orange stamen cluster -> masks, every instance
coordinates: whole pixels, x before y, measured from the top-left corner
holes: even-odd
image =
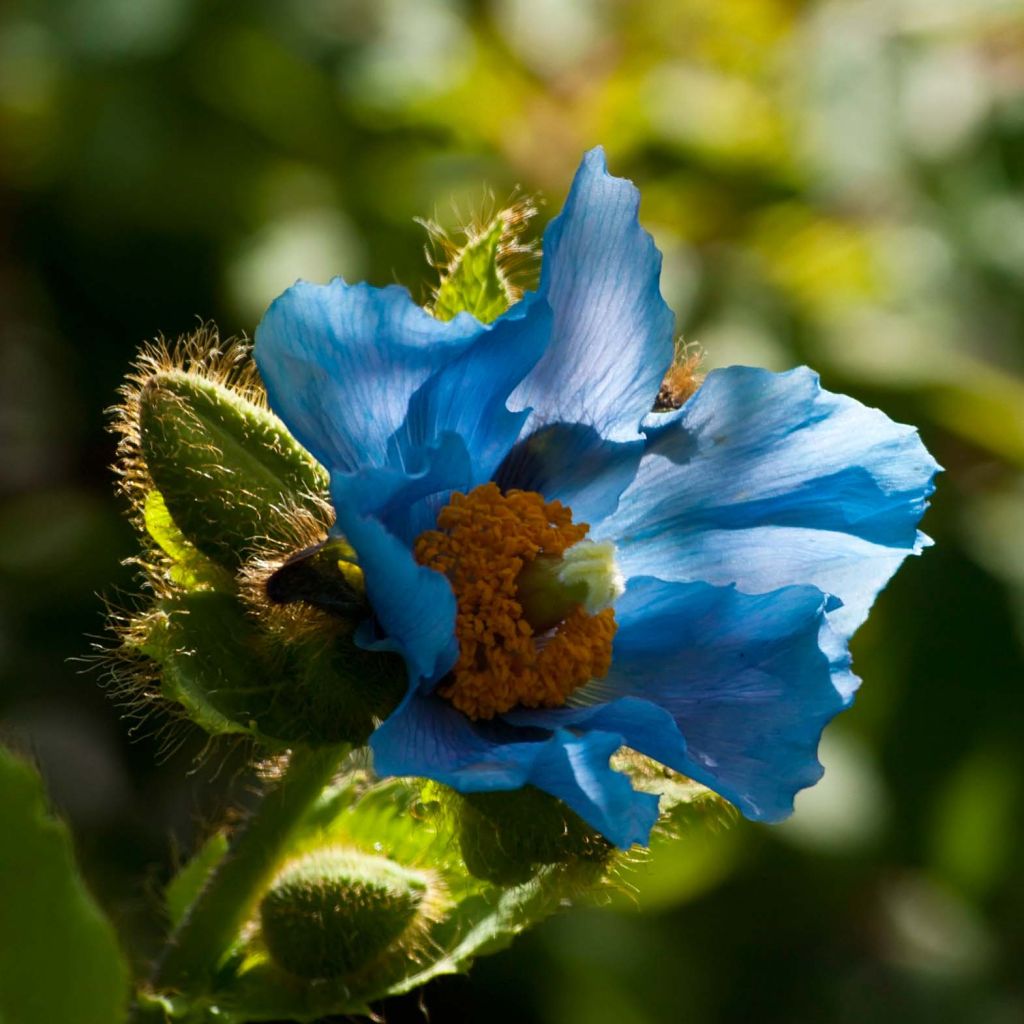
[[[456,632],[459,644],[459,661],[436,691],[473,719],[487,719],[516,707],[560,707],[577,687],[608,673],[616,624],[610,607],[592,616],[576,605],[555,628],[538,637],[524,616],[516,585],[523,566],[540,555],[559,557],[588,534],[588,524],[573,524],[571,510],[557,501],[547,502],[536,492],[512,490],[505,494],[492,482],[464,494],[456,493],[438,516],[437,529],[422,533],[413,549],[418,563],[446,574],[457,598]]]

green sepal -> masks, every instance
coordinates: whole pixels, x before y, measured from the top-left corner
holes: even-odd
[[[514,885],[530,880],[542,866],[559,864],[592,865],[599,870],[613,855],[613,846],[560,800],[532,786],[526,786],[518,790],[464,794],[459,801],[459,844],[467,869],[476,876],[500,885]]]
[[[303,742],[309,744],[364,743],[377,723],[398,704],[407,686],[404,665],[397,655],[359,649],[350,631],[325,624],[322,630],[292,641],[266,634],[233,594],[200,590],[161,599],[143,621],[144,627],[138,649],[158,664],[161,693],[210,735],[245,734],[277,748]]]
[[[288,540],[287,523],[275,510],[284,504],[325,492],[327,474],[291,436],[272,413],[225,386],[188,371],[170,370],[151,375],[141,390],[138,401],[139,448],[148,471],[177,529],[192,546],[221,566],[235,571],[256,542],[265,537]]]
[[[272,961],[289,974],[306,979],[347,977],[364,968],[395,944],[410,926],[430,888],[430,879],[420,872],[377,855],[339,848],[318,849],[290,863],[280,872],[260,903],[261,936]]]
[[[65,826],[50,815],[41,781],[33,767],[0,747],[0,1020],[8,1024],[52,1024],[72,1021],[76,1024],[117,1024],[124,1019],[128,997],[128,973],[111,926],[86,889],[75,866],[71,838]]]
[[[433,305],[433,316],[445,321],[450,320],[460,312],[469,312],[483,323],[489,323],[506,311],[512,302],[512,292],[500,267],[500,256],[502,245],[509,230],[505,216],[499,215],[481,232],[470,237],[466,244],[456,252],[443,277]]]

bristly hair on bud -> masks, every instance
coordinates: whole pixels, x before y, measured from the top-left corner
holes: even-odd
[[[93,652],[80,658],[83,673],[97,671],[99,683],[120,711],[122,719],[128,723],[127,733],[134,738],[141,735],[150,736],[157,741],[157,761],[170,757],[180,746],[188,732],[184,716],[177,714],[173,704],[163,698],[159,691],[159,675],[157,665],[140,651],[138,641],[146,613],[140,598],[134,598],[130,604],[116,604],[109,597],[103,599],[105,633],[90,644]]]
[[[344,979],[350,982],[382,966],[382,959],[416,958],[424,947],[431,926],[441,920],[448,901],[442,877],[428,868],[415,868],[355,848],[329,847],[312,850],[283,866],[260,902],[260,934],[272,961],[296,979]]]
[[[261,538],[238,572],[239,597],[268,634],[285,636],[289,641],[310,640],[336,632],[337,620],[320,608],[301,600],[282,602],[272,601],[268,594],[268,582],[299,552],[314,549],[325,541],[334,516],[328,501],[306,501],[300,503],[288,502],[279,507],[279,518],[286,527],[277,536]]]
[[[155,487],[141,451],[140,420],[141,398],[147,384],[161,374],[177,372],[191,374],[224,387],[256,406],[269,411],[264,387],[251,356],[251,345],[245,337],[221,339],[216,324],[205,322],[189,335],[180,336],[173,344],[162,335],[144,344],[118,392],[121,401],[108,410],[112,417],[110,429],[118,438],[114,471],[118,478],[118,488],[128,501],[130,517],[141,533],[145,535],[144,509],[146,497]]]
[[[449,320],[459,312],[468,311],[485,324],[493,320],[521,298],[524,289],[534,284],[539,268],[540,250],[537,240],[525,240],[526,227],[538,211],[537,202],[529,196],[513,196],[509,204],[495,212],[494,196],[488,196],[484,208],[466,221],[454,234],[460,241],[433,219],[416,218],[430,235],[425,250],[427,262],[439,272],[439,283],[432,291],[427,308],[438,319]]]
[[[354,552],[346,615],[325,616],[315,605],[275,606],[268,596],[267,575],[297,551],[322,544],[334,519],[326,497],[326,475],[267,408],[264,391],[245,341],[221,342],[214,327],[206,325],[171,347],[162,338],[144,349],[121,392],[112,429],[119,435],[117,474],[134,523],[143,538],[143,552],[136,560],[154,597],[107,616],[112,642],[98,644],[94,661],[106,675],[112,696],[138,721],[158,710],[157,722],[190,720],[210,735],[249,738],[271,750],[294,744],[361,743],[404,693],[404,670],[396,656],[358,650],[350,634],[367,613]]]
[[[307,508],[328,527],[332,517],[325,499],[326,474],[294,441],[268,407],[265,393],[246,339],[221,340],[213,324],[206,324],[171,345],[162,337],[144,347],[120,391],[121,401],[113,410],[112,430],[118,437],[116,473],[129,506],[129,517],[144,539],[144,555],[135,561],[144,569],[149,585],[159,594],[176,585],[191,589],[203,583],[225,584],[245,558],[246,550],[266,536],[288,535],[293,531],[288,503]]]
[[[699,371],[704,357],[704,350],[695,342],[684,342],[680,337],[676,343],[673,361],[666,373],[659,388],[652,411],[657,412],[673,411],[681,407],[698,389],[704,377]]]

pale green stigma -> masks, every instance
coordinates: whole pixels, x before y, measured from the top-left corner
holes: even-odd
[[[586,594],[581,603],[588,614],[595,614],[611,606],[625,592],[625,580],[615,561],[615,547],[611,541],[596,542],[584,540],[576,544],[564,553],[556,570],[559,581],[568,589]]]
[[[625,590],[624,579],[614,560],[615,549],[611,542],[593,542],[582,539],[559,556],[540,555],[524,567],[518,579],[518,598],[525,616],[535,630],[541,632],[558,624],[576,607],[582,608],[588,615],[595,615],[610,607]]]

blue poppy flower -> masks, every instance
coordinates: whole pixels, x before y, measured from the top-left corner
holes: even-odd
[[[415,304],[404,288],[298,282],[273,303],[256,332],[255,354],[274,411],[329,472],[337,526],[359,554],[374,615],[359,631],[362,644],[401,652],[410,671],[407,697],[370,739],[379,774],[431,777],[464,792],[514,789],[529,784],[555,795],[620,847],[647,841],[658,803],[609,766],[609,757],[629,746],[719,792],[751,819],[777,821],[791,812],[795,792],[820,778],[817,744],[824,725],[850,702],[856,683],[846,645],[902,559],[930,542],[916,530],[938,468],[913,429],[822,387],[807,367],[779,374],[742,366],[715,370],[677,411],[651,412],[673,352],[673,317],[659,291],[661,256],[638,222],[639,194],[630,182],[609,175],[600,149],[585,155],[561,215],[546,229],[540,286],[488,326],[465,313],[441,323]],[[571,563],[609,583],[602,603],[565,568]],[[537,595],[558,611],[526,614]],[[526,595],[526,565],[543,581]]]

